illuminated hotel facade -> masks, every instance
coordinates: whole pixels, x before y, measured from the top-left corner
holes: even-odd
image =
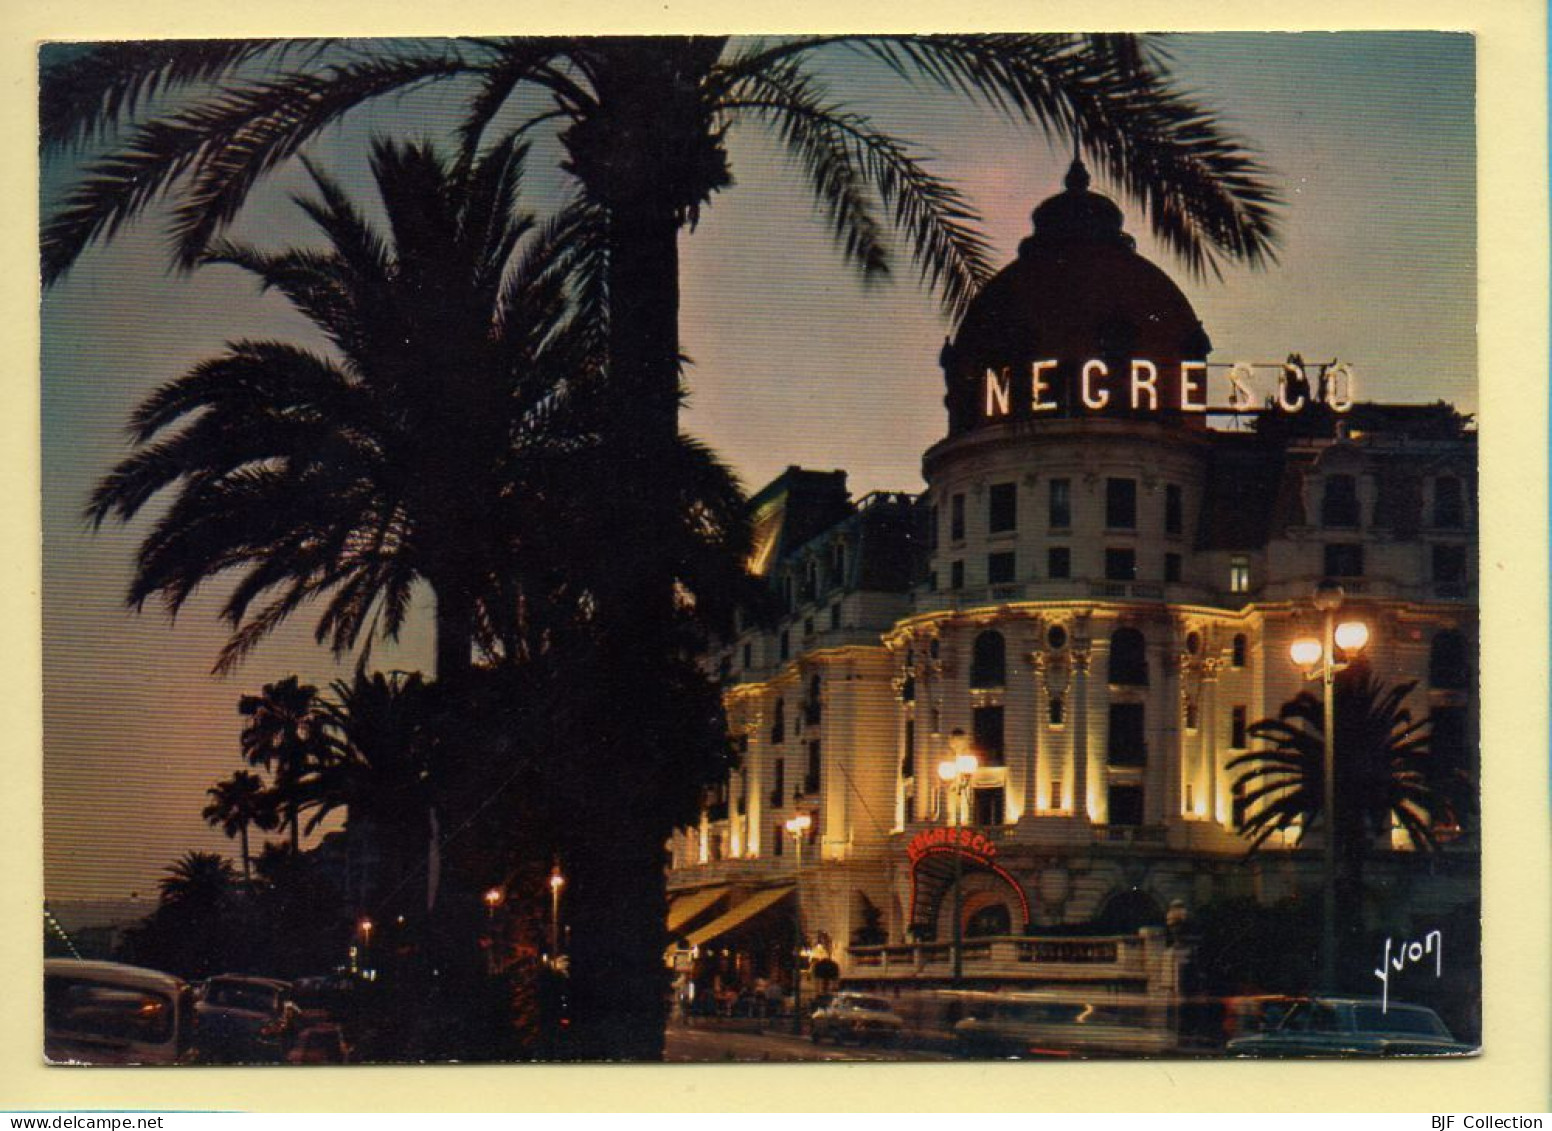
[[[796,933],[854,984],[943,983],[957,908],[964,980],[985,986],[1093,975],[1095,964],[1112,963],[1110,982],[1155,991],[1177,988],[1185,949],[1166,946],[1167,930],[1214,900],[1316,898],[1322,874],[1319,828],[1302,846],[1280,833],[1248,861],[1239,759],[1255,744],[1247,730],[1310,686],[1288,656],[1291,642],[1322,630],[1311,594],[1327,578],[1344,586],[1344,613],[1369,625],[1368,665],[1384,684],[1417,681],[1406,702],[1414,716],[1432,715],[1434,751],[1476,777],[1476,437],[1448,407],[1357,404],[1346,368],[1208,365],[1210,341],[1183,294],[1160,269],[1137,254],[1117,209],[1075,163],[1065,190],[1041,205],[1017,259],[986,286],[942,351],[949,433],[924,454],[925,493],[848,498],[844,473],[790,469],[753,499],[757,572],[766,580],[775,611],[750,616],[713,659],[725,681],[728,724],[743,758],[694,826],[672,842],[670,930],[681,970],[711,952],[724,980],[782,970]],[[1370,859],[1370,918],[1405,929],[1416,915],[1443,914],[1475,898],[1478,855],[1469,829],[1424,869],[1400,829]],[[969,751],[977,764],[958,794],[938,776],[940,762]],[[1208,389],[1227,387],[1235,414],[1204,412]],[[800,855],[787,822],[808,817]]]

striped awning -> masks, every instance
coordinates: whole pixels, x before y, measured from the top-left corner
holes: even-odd
[[[689,946],[697,946],[722,935],[746,922],[794,891],[791,885],[756,892],[713,921],[690,934],[686,940]]]
[[[668,913],[667,928],[670,934],[676,933],[682,927],[728,892],[729,888],[725,885],[711,887],[689,892],[674,896]]]

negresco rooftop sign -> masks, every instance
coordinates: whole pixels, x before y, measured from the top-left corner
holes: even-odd
[[[1179,361],[1161,382],[1161,366],[1147,359],[1131,359],[1127,365],[1114,367],[1100,358],[1082,361],[1076,384],[1080,404],[1095,413],[1112,407],[1138,411],[1195,412],[1249,412],[1265,407],[1296,414],[1309,404],[1322,403],[1337,413],[1347,412],[1354,404],[1354,371],[1349,363],[1320,364],[1314,385],[1299,362],[1214,364],[1198,361]],[[1029,362],[1027,368],[1004,367],[984,370],[983,416],[990,421],[1020,413],[1055,411],[1062,407],[1056,398],[1058,359]],[[1221,370],[1227,383],[1227,403],[1221,406],[1208,405],[1208,385],[1210,369]],[[1270,384],[1271,392],[1258,402],[1256,389],[1265,390]],[[1176,391],[1177,403],[1164,404],[1171,390]]]

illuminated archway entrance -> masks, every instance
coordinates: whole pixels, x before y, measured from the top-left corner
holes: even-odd
[[[918,938],[933,938],[945,900],[951,897],[957,855],[962,883],[973,877],[992,877],[998,888],[1011,897],[1005,905],[995,900],[986,900],[981,907],[966,908],[976,919],[978,934],[993,934],[992,928],[1008,922],[1004,934],[1012,931],[1027,932],[1031,921],[1029,900],[1016,879],[998,862],[996,845],[990,838],[967,827],[924,830],[909,843],[907,850],[911,865],[911,904],[908,923],[911,936]],[[1000,916],[993,908],[1005,906],[1007,910]]]

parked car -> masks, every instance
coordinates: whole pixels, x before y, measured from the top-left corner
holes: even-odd
[[[245,975],[224,974],[208,978],[204,998],[195,1007],[199,1030],[199,1043],[204,1058],[213,1062],[273,1062],[281,1060],[297,1027],[299,1011],[293,1000],[290,983],[281,980]]]
[[[162,972],[110,962],[54,958],[45,960],[45,1058],[51,1062],[114,1065],[187,1063],[195,1058],[194,1008],[191,990],[180,978]]]
[[[349,1062],[351,1050],[346,1043],[340,1026],[336,1024],[316,1024],[302,1030],[286,1056],[287,1064],[344,1064]]]
[[[1228,1041],[1226,1051],[1235,1056],[1366,1056],[1468,1054],[1478,1051],[1472,1046],[1456,1041],[1439,1016],[1426,1007],[1362,998],[1312,997],[1295,1001],[1274,1029]]]
[[[811,1014],[811,1039],[816,1043],[827,1037],[839,1043],[845,1040],[890,1042],[898,1037],[904,1024],[886,999],[854,993],[837,993]]]

